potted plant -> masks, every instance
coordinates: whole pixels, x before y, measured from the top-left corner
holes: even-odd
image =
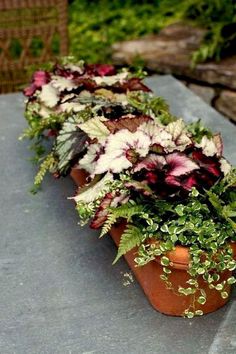
[[[45,173],[49,170],[57,176],[64,175],[72,171],[72,176],[81,186],[74,198],[82,224],[91,221],[90,226],[95,229],[102,228],[101,237],[109,232],[118,246],[117,261],[123,254],[131,267],[153,306],[163,313],[191,317],[216,310],[227,302],[231,285],[236,281],[232,273],[236,266],[235,258],[236,200],[236,172],[222,155],[223,145],[219,134],[213,134],[198,122],[189,124],[173,116],[162,98],[153,96],[138,77],[134,77],[125,70],[117,74],[112,66],[87,65],[65,62],[45,71],[40,71],[35,74],[31,85],[25,92],[28,97],[26,112],[29,127],[24,136],[35,139],[38,156],[42,153],[42,142],[47,135],[53,136],[53,144],[45,158],[36,177],[36,185],[40,184]]]
[[[236,171],[222,155],[223,146],[220,134],[213,134],[198,123],[186,125],[182,119],[169,118],[169,123],[163,124],[162,114],[146,116],[145,121],[139,121],[137,116],[122,117],[111,122],[99,120],[108,130],[89,137],[88,121],[79,127],[88,133],[89,139],[86,145],[86,151],[78,162],[79,168],[87,172],[92,182],[79,188],[77,195],[71,199],[75,201],[82,225],[89,222],[91,227],[96,229],[101,228],[101,236],[110,233],[118,247],[118,252],[115,263],[123,254],[153,306],[161,312],[171,315],[191,317],[211,312],[224,305],[228,301],[231,285],[236,282],[232,272],[236,267],[235,257],[236,251],[235,243],[236,237]]]
[[[141,80],[143,74],[133,74],[126,69],[122,69],[118,72],[114,66],[105,64],[92,64],[88,65],[81,61],[77,63],[72,57],[60,59],[61,61],[52,65],[48,65],[46,69],[37,71],[33,75],[31,85],[24,90],[24,93],[27,98],[26,103],[25,116],[28,123],[28,127],[20,138],[28,138],[33,141],[32,149],[36,152],[34,160],[40,163],[39,171],[35,179],[36,190],[40,185],[46,172],[49,171],[56,177],[67,174],[82,151],[84,147],[84,143],[87,137],[87,133],[83,131],[77,126],[88,120],[98,116],[113,120],[121,115],[137,112],[137,108],[131,104],[131,96],[128,100],[127,94],[142,92],[146,92],[148,97],[150,89],[143,84]]]

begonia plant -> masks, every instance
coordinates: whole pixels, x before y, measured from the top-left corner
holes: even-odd
[[[35,161],[42,163],[35,180],[35,186],[39,186],[45,174],[48,170],[56,176],[67,175],[74,161],[82,151],[87,137],[87,132],[80,129],[79,125],[91,119],[90,129],[99,129],[97,117],[102,117],[106,120],[113,120],[121,116],[137,113],[143,110],[153,111],[166,108],[166,104],[159,98],[158,102],[149,96],[150,89],[142,83],[141,78],[123,68],[118,72],[113,65],[93,64],[89,65],[82,62],[77,63],[65,58],[61,62],[54,65],[49,70],[40,70],[34,73],[31,84],[24,91],[25,96],[27,97],[25,115],[28,123],[28,127],[20,138],[28,138],[33,140],[33,148],[36,152]],[[50,140],[51,144],[45,143],[46,140]],[[139,96],[142,92],[143,96]]]

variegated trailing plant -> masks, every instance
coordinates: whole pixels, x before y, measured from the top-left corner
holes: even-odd
[[[82,225],[90,221],[90,226],[95,229],[102,228],[101,236],[107,234],[113,225],[123,219],[126,223],[126,228],[122,236],[115,262],[124,254],[137,246],[136,266],[142,266],[159,256],[163,267],[162,279],[170,289],[169,275],[171,270],[168,252],[174,249],[176,245],[188,246],[191,259],[189,271],[190,278],[186,286],[177,288],[179,295],[196,294],[194,302],[186,310],[183,315],[189,317],[203,314],[202,310],[195,310],[196,302],[203,304],[207,301],[205,290],[199,287],[198,278],[200,274],[210,287],[218,290],[223,298],[228,297],[227,286],[236,282],[232,275],[225,281],[220,282],[220,274],[227,269],[231,271],[236,268],[236,263],[229,243],[236,240],[236,171],[222,155],[223,145],[220,134],[213,134],[198,122],[188,125],[181,119],[177,119],[168,113],[168,120],[163,120],[163,111],[152,113],[146,111],[144,116],[133,114],[111,121],[99,117],[101,128],[96,132],[91,128],[91,120],[81,124],[79,128],[88,135],[86,151],[78,162],[79,167],[87,171],[93,181],[90,186],[81,187],[74,198]]]

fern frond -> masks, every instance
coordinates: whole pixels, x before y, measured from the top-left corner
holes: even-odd
[[[118,217],[113,213],[110,213],[107,217],[107,219],[104,224],[101,231],[100,238],[107,234],[110,230],[112,226],[116,221]]]
[[[35,187],[39,187],[41,184],[47,172],[52,170],[54,169],[57,162],[55,158],[54,154],[53,152],[46,156],[46,157],[42,163],[41,164],[38,172],[34,180],[34,185]]]
[[[134,205],[130,203],[126,203],[126,204],[120,206],[114,209],[111,209],[112,213],[113,214],[117,217],[115,218],[124,218],[129,222],[131,221],[133,216],[142,214],[144,211],[144,207],[141,205]]]
[[[51,115],[38,121],[35,120],[33,124],[26,128],[22,134],[19,139],[22,140],[26,138],[31,139],[38,138],[42,135],[45,130],[50,129],[61,126],[64,122],[66,119],[66,115],[64,114],[60,114],[56,115]]]
[[[142,240],[142,235],[143,237],[141,230],[137,227],[133,225],[127,225],[127,226],[121,237],[117,255],[114,261],[113,262],[114,265],[122,255],[123,255],[134,248],[134,247],[139,246]]]

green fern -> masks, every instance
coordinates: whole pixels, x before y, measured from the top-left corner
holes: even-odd
[[[107,217],[107,219],[104,224],[101,231],[100,238],[107,234],[110,230],[112,226],[113,225],[114,225],[117,220],[117,217],[115,213],[110,213]]]
[[[134,205],[130,203],[128,203],[115,208],[111,208],[109,209],[110,211],[106,221],[103,226],[100,236],[101,237],[108,233],[111,228],[119,218],[123,218],[127,220],[127,222],[131,222],[133,216],[142,214],[144,213],[144,209],[142,205]]]
[[[117,255],[113,263],[114,264],[117,262],[120,257],[126,253],[131,250],[135,247],[140,245],[142,241],[143,236],[141,230],[137,227],[133,225],[128,225],[121,237]]]
[[[25,138],[31,139],[38,138],[42,135],[45,130],[50,129],[59,128],[63,124],[66,119],[66,114],[58,114],[56,115],[51,115],[46,118],[40,119],[41,120],[36,119],[32,122],[28,128],[24,130],[23,134],[21,135],[19,139],[21,140]]]
[[[129,222],[131,221],[133,216],[142,214],[144,211],[144,207],[141,205],[131,204],[130,202],[115,208],[117,209],[112,209],[113,214],[115,215],[117,219],[120,218],[124,218]]]
[[[55,167],[57,163],[57,160],[56,160],[54,155],[53,152],[46,156],[46,157],[42,163],[41,164],[38,172],[34,180],[34,187],[31,191],[34,193],[36,193],[40,186],[47,172],[50,171],[54,170]]]
[[[236,209],[234,203],[228,204],[229,205],[224,205],[224,202],[214,193],[210,191],[207,191],[207,192],[209,199],[210,202],[220,217],[221,217],[228,221],[233,229],[234,230],[236,230],[236,225],[235,221],[232,220],[232,218],[236,217]]]

